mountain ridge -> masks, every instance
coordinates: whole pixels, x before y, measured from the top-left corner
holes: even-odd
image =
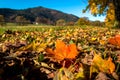
[[[47,8],[40,6],[37,7],[22,9],[18,9],[4,8],[0,8],[0,15],[2,15],[6,18],[4,19],[9,22],[14,21],[17,16],[24,16],[26,19],[32,21],[30,22],[35,22],[36,18],[39,17],[43,19],[44,17],[44,19],[48,19],[53,22],[55,22],[60,19],[63,19],[68,22],[71,21],[77,22],[76,21],[80,18],[72,14],[65,13],[61,11],[53,9]]]

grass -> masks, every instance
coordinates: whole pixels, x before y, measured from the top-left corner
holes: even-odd
[[[44,27],[44,29],[50,28],[49,27],[44,25],[45,26],[29,25],[29,26],[2,26],[2,27],[0,27],[0,34],[4,33],[6,30],[12,30],[12,31],[41,31],[43,28]],[[50,26],[51,27],[51,26]]]
[[[59,30],[67,28],[65,27],[57,26],[47,25],[35,25],[21,26],[14,25],[10,25],[8,26],[0,26],[0,34],[4,34],[3,33],[8,30],[17,31],[41,31],[52,28],[55,29]],[[73,26],[69,26],[69,28],[75,28]],[[86,26],[81,26],[84,27]],[[78,27],[77,25],[76,27]]]
[[[101,28],[99,29],[104,28],[106,27],[102,27],[88,26],[84,26],[86,25],[80,26],[65,26],[63,27],[59,26],[45,25],[32,25],[22,26],[18,26],[14,24],[9,23],[9,26],[7,23],[7,26],[0,26],[0,34],[2,34],[6,31],[8,30],[17,31],[41,31],[52,28],[58,30],[70,28],[68,29],[72,28],[70,29],[75,28],[79,28],[77,27],[84,29],[89,28],[87,29],[92,28],[99,28],[97,29]]]

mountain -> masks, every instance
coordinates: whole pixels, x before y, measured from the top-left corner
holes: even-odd
[[[36,18],[38,17],[42,19],[46,19],[51,21],[54,22],[55,22],[60,19],[63,19],[68,22],[70,21],[74,21],[74,22],[78,20],[79,17],[75,16],[76,15],[69,14],[56,10],[43,7],[39,6],[41,7],[37,7],[25,9],[18,9],[20,10],[14,9],[4,8],[0,8],[0,15],[4,15],[6,21],[11,22],[9,21],[14,21],[17,16],[22,16],[26,18],[26,19],[32,21],[30,22],[35,22]]]

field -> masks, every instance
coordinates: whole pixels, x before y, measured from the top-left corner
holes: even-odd
[[[41,28],[45,28],[54,27],[54,26],[40,25],[35,25],[21,26],[17,26],[13,24],[9,26],[6,26],[0,27],[0,34],[4,33],[6,30],[19,31],[17,30],[22,31],[37,31],[35,30],[41,31],[43,29]],[[45,27],[43,27],[43,26],[44,26]]]
[[[69,80],[119,80],[120,72],[120,30],[116,29],[112,29],[101,27],[96,27],[84,26],[80,27],[76,26],[63,27],[49,26],[44,26],[40,25],[42,26],[26,26],[0,27],[0,80],[64,80],[62,79]]]

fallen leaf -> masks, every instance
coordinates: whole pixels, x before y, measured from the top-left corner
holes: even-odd
[[[46,49],[46,52],[50,54],[54,55],[54,58],[59,61],[61,61],[65,59],[74,59],[77,55],[78,53],[77,48],[75,44],[71,44],[67,45],[63,42],[59,40],[57,40],[56,43],[56,48],[53,50],[49,48]]]
[[[81,63],[79,66],[79,70],[77,74],[75,75],[75,79],[78,80],[84,80],[85,78],[84,71],[84,69]]]
[[[96,76],[95,80],[110,80],[109,76],[108,78],[107,75],[105,73],[101,72]]]
[[[41,52],[42,51],[46,48],[46,44],[44,43],[40,43],[33,41],[33,42],[29,44],[18,49],[18,51],[29,51],[27,50],[32,51]]]
[[[120,46],[120,35],[116,35],[116,36],[108,39],[108,42],[111,44],[115,45]]]
[[[103,59],[100,55],[96,54],[95,53],[93,60],[93,62],[90,68],[90,78],[93,72],[100,72],[98,71],[103,72],[110,74],[112,74],[115,70],[115,65],[112,61],[112,58],[110,57],[109,56],[108,60]]]
[[[74,76],[73,73],[66,68],[60,68],[55,75],[56,76],[52,79],[55,80],[73,80]]]

